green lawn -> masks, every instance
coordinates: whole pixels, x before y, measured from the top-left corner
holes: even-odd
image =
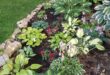
[[[25,17],[26,17],[26,15],[32,11],[36,6],[40,1],[41,3],[41,0],[0,0],[0,43],[1,43],[5,40],[10,37],[10,36],[14,30],[16,26],[16,22]]]

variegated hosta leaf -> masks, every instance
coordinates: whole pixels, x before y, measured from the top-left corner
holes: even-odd
[[[87,54],[89,52],[89,48],[85,48],[82,50],[84,54]]]
[[[78,51],[76,46],[71,46],[73,47],[70,47],[67,51],[68,56],[71,57],[72,57],[78,54]]]
[[[78,44],[78,39],[76,38],[74,38],[70,40],[69,43],[72,43],[70,44],[74,45]]]
[[[92,18],[95,18],[98,14],[102,14],[102,12],[100,11],[98,11],[92,15]]]
[[[72,25],[72,18],[70,17],[69,16],[68,21],[69,25]]]
[[[106,7],[105,7],[103,11],[104,14],[107,15],[110,13],[110,6]]]
[[[90,40],[91,36],[86,36],[84,39],[84,41],[86,41]]]
[[[108,0],[104,0],[102,1],[104,5],[110,5],[110,1]]]
[[[81,28],[78,29],[76,34],[78,38],[82,38],[84,35],[84,30]]]
[[[97,43],[96,48],[101,51],[105,50],[105,49],[102,45],[98,44]]]
[[[96,45],[100,43],[101,42],[102,42],[99,38],[95,38],[97,39],[94,39],[90,41],[89,42],[90,45]]]
[[[94,8],[96,10],[103,10],[104,8],[104,6],[103,5],[99,5]]]

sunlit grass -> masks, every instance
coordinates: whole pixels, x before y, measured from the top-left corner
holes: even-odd
[[[23,18],[24,17],[34,9],[40,1],[43,1],[41,0],[0,0],[0,43],[1,43],[6,39],[10,37],[10,36],[14,30],[16,26],[16,22]]]

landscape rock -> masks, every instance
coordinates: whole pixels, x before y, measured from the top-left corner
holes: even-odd
[[[11,37],[12,39],[16,39],[17,34],[18,34],[22,31],[20,30],[22,29],[16,28]]]
[[[15,42],[9,42],[11,43],[7,44],[6,49],[5,48],[4,53],[8,55],[9,57],[16,51],[22,47],[21,43],[17,41],[13,41]]]
[[[28,19],[25,18],[17,22],[17,23],[18,28],[22,28],[20,29],[25,28],[28,26],[28,21],[29,23]]]
[[[8,55],[4,54],[1,56],[0,57],[0,67],[6,63],[6,61],[10,60],[9,59]]]
[[[0,45],[0,49],[3,50],[4,50],[5,46],[5,43],[3,43]]]

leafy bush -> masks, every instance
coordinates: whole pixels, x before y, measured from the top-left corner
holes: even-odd
[[[45,15],[45,11],[43,10],[42,10],[38,12],[37,17],[40,19],[44,19]]]
[[[64,13],[67,19],[68,16],[71,17],[69,16],[74,17],[78,17],[79,16],[81,12],[90,12],[90,10],[88,9],[91,4],[91,3],[84,0],[54,0],[53,6],[55,9],[57,14],[58,13]]]
[[[72,20],[72,18],[70,16],[68,19],[68,22],[66,22],[62,23],[63,31],[63,33],[73,36],[75,35],[73,34],[77,31],[76,30],[79,26],[80,20],[79,20],[76,18]]]
[[[71,57],[72,57],[77,54],[83,53],[86,54],[90,51],[96,48],[100,50],[104,50],[104,47],[101,45],[102,41],[98,38],[91,37],[91,36],[85,33],[83,27],[82,29],[80,25],[76,25],[77,21],[78,20],[75,21],[71,19],[73,18],[69,18],[68,23],[64,24],[63,23],[64,30],[64,34],[67,35],[68,35],[68,30],[71,30],[72,31],[70,36],[72,37],[69,42],[65,43],[64,41],[61,45],[60,43],[60,48],[59,46],[60,50],[63,50],[63,52],[66,51],[67,55]],[[67,26],[64,26],[65,25]],[[61,41],[60,42],[61,44]]]
[[[62,62],[61,58],[59,58],[53,61],[50,66],[50,69],[49,69],[52,73],[52,75],[83,75],[84,74],[84,70],[82,64],[81,65],[77,58],[69,58],[65,57],[65,58]]]
[[[24,66],[28,64],[28,62],[29,58],[26,58],[25,55],[21,54],[19,54],[18,56],[17,54],[17,58],[16,56],[14,63],[13,60],[8,61],[7,64],[4,65],[1,72],[0,71],[0,75],[36,75],[34,71],[32,70],[40,68],[42,66],[38,64],[32,64],[31,66],[25,67]]]
[[[109,26],[110,22],[109,23],[110,19],[110,1],[108,0],[103,0],[102,3],[104,4],[100,4],[98,5],[94,8],[96,11],[93,15],[92,17],[96,19],[94,20],[96,20],[98,24],[104,24],[106,26],[104,27],[108,29],[109,27],[110,29],[110,24]]]
[[[48,23],[44,21],[36,21],[38,22],[33,22],[32,25],[33,28],[42,29],[46,29],[48,27]]]
[[[59,48],[59,44],[61,41],[65,42],[65,43],[69,41],[72,37],[68,35],[63,34],[65,33],[60,32],[51,37],[51,39],[49,41],[51,45],[50,46],[53,50],[57,50],[55,49]]]
[[[35,46],[39,46],[43,39],[45,39],[47,36],[46,35],[42,33],[42,29],[38,29],[30,27],[26,28],[28,29],[24,29],[23,28],[22,33],[17,37],[23,41],[21,42],[26,42],[26,45],[32,46],[35,47]]]
[[[24,47],[23,49],[20,49],[20,53],[24,54],[27,58],[29,58],[35,56],[37,54],[35,54],[30,46],[26,46],[28,47]]]

